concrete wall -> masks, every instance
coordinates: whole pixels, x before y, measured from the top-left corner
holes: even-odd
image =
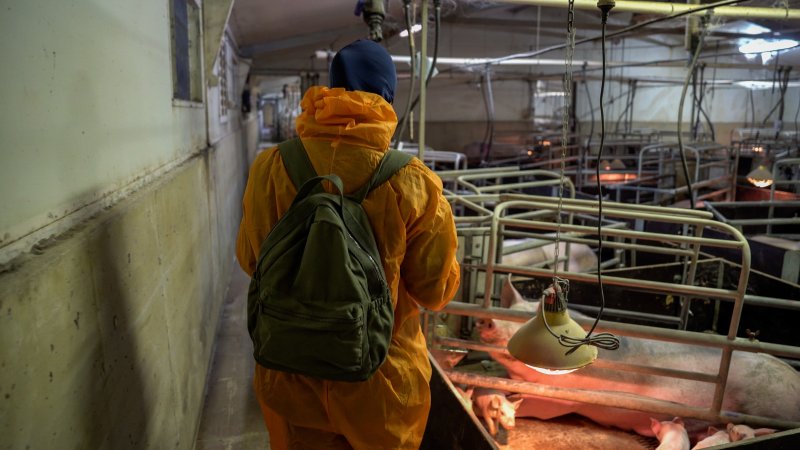
[[[208,138],[205,104],[173,103],[168,2],[143,4],[112,0],[79,2],[17,2],[2,7],[0,48],[7,64],[2,71],[0,127],[0,268],[0,449],[192,448],[203,402],[204,389],[221,302],[234,259],[234,242],[241,212],[241,196],[246,178],[248,149],[255,148],[255,119],[242,120],[234,104],[225,124],[214,124],[214,137]]]

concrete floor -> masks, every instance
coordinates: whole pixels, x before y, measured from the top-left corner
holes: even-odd
[[[246,328],[246,313],[247,291],[250,279],[240,268],[238,264],[234,264],[217,334],[211,372],[208,383],[203,412],[195,444],[195,450],[262,450],[269,449],[269,440],[257,401],[254,396],[251,386],[254,363],[252,356],[252,344]]]

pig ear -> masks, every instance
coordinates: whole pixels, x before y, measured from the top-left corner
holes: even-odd
[[[511,275],[509,274],[506,279],[501,290],[501,307],[508,308],[515,304],[517,304],[525,301],[520,294],[513,285],[511,281]]]
[[[501,406],[501,402],[500,398],[496,396],[492,396],[490,403],[491,407],[495,409],[499,409]]]
[[[716,427],[712,426],[709,426],[707,431],[709,435],[715,434],[719,431]]]
[[[475,387],[474,386],[470,386],[466,391],[465,393],[467,399],[471,399],[473,396],[474,391]]]
[[[661,422],[651,417],[651,430],[657,435],[659,434],[661,427]]]
[[[684,426],[684,424],[683,420],[679,417],[675,417],[672,421],[674,423],[678,424],[682,426]]]
[[[519,410],[518,409],[523,401],[525,399],[520,399],[518,400],[513,402],[512,404],[515,410]]]
[[[730,432],[735,425],[732,423],[728,423],[726,427],[727,431]]]

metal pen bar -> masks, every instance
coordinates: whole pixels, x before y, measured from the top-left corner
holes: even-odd
[[[669,241],[678,243],[695,244],[700,244],[722,248],[741,248],[744,244],[741,242],[724,240],[720,239],[673,235],[669,234],[644,232],[625,229],[611,228],[605,229],[601,230],[601,236],[610,236],[632,238],[662,242]],[[533,225],[528,222],[515,219],[502,218],[502,223],[506,225],[512,225],[527,228],[534,228],[555,231],[559,227],[555,224],[538,222]],[[597,234],[597,227],[577,225],[562,225],[560,229],[565,232],[573,232],[583,234]]]
[[[659,314],[655,314],[610,308],[606,307],[603,310],[603,314],[618,317],[622,317],[630,319],[645,320],[665,323],[673,325],[678,325],[680,321],[680,318],[673,316]],[[600,308],[595,306],[578,304],[570,304],[569,308],[596,315],[600,310]]]
[[[691,217],[712,219],[714,215],[708,211],[673,208],[666,208],[654,206],[630,204],[608,201],[603,201],[604,215],[607,208],[623,209],[634,212],[652,212],[667,215],[673,215],[685,217]],[[550,197],[520,194],[501,194],[498,200],[502,202],[513,201],[523,201],[557,205],[559,199]],[[571,199],[563,199],[563,205],[588,206],[594,206],[595,210],[589,210],[588,213],[596,213],[597,200]]]
[[[639,244],[618,242],[614,241],[604,241],[603,246],[606,248],[612,248],[645,251],[652,253],[690,257],[692,256],[692,252],[688,250],[683,250],[674,248],[651,246]],[[559,239],[564,242],[576,243],[588,245],[597,245],[597,239],[582,238],[572,235],[562,234]],[[544,239],[549,236],[546,234],[527,233],[531,238]]]
[[[628,393],[609,391],[599,391],[551,386],[477,374],[461,372],[454,370],[444,370],[451,382],[458,383],[562,400],[566,400],[665,415],[669,416],[690,417],[712,422],[730,422],[737,423],[744,422],[757,426],[765,426],[788,429],[800,427],[800,422],[787,421],[765,417],[740,414],[724,411],[715,413],[701,407],[688,406]]]
[[[729,339],[725,336],[712,334],[671,329],[601,320],[596,327],[596,332],[607,332],[630,337],[701,346],[720,348],[730,347],[732,350],[756,353],[765,353],[795,359],[800,359],[800,348],[787,345],[753,341],[743,338]],[[478,304],[459,302],[450,302],[441,312],[479,318],[505,320],[516,322],[526,322],[534,316],[533,312],[494,307],[485,308]],[[594,318],[573,317],[574,320],[587,330],[594,324]]]

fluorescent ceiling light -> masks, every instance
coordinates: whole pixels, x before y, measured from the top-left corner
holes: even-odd
[[[744,54],[753,53],[763,53],[784,50],[798,46],[798,41],[790,39],[753,39],[745,43],[739,47],[739,51]]]
[[[773,83],[772,81],[748,80],[741,81],[736,81],[732,84],[742,87],[755,90],[767,89],[771,89],[773,85],[777,86],[777,83]],[[800,86],[800,82],[794,81],[790,81],[787,83],[787,87],[796,87]]]
[[[714,31],[745,34],[750,35],[757,35],[771,32],[771,29],[764,27],[748,21],[738,20],[739,21],[730,22],[713,28]]]
[[[422,25],[420,24],[414,24],[411,29],[413,33],[417,33],[418,32],[422,29]],[[407,29],[406,29],[404,30],[403,30],[399,33],[400,37],[408,37],[409,33]]]
[[[735,82],[736,85],[750,89],[755,90],[770,89],[774,84],[773,82],[763,81],[753,81],[749,80],[747,81],[739,81]]]
[[[437,65],[451,65],[480,66],[489,64],[494,65],[508,65],[531,66],[546,65],[550,66],[555,65],[560,66],[564,65],[564,59],[513,59],[498,61],[493,58],[469,58],[447,57],[437,57]],[[599,67],[603,64],[599,61],[585,60],[575,60],[573,65],[581,65],[585,64],[590,67]],[[410,63],[410,57],[406,56],[392,55],[392,60],[397,63]]]

